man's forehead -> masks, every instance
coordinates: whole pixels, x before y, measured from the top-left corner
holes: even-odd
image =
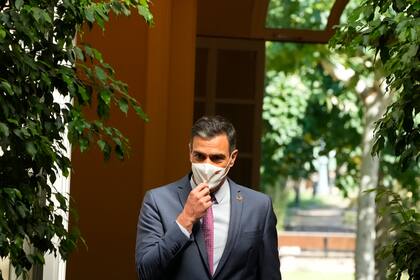
[[[217,152],[217,151],[212,152],[202,151],[198,149],[193,149],[192,152],[194,154],[198,154],[208,156],[225,156],[225,153],[221,152]]]
[[[198,151],[206,153],[212,152],[219,153],[224,153],[229,150],[229,143],[226,135],[225,134],[221,134],[211,138],[205,138],[198,136],[194,136],[192,140],[191,146],[191,150],[194,151]]]
[[[209,156],[221,155],[225,155],[224,156],[229,153],[227,149],[213,148],[204,148],[200,146],[193,146],[191,150],[192,153],[195,154],[201,154]]]
[[[209,145],[219,145],[217,146],[224,145],[229,145],[229,142],[226,134],[222,134],[212,137],[208,137],[194,136],[192,139],[192,144]]]

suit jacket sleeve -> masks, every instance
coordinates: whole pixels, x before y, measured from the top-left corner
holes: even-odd
[[[277,235],[276,224],[277,220],[273,210],[271,199],[269,199],[268,204],[266,217],[263,235],[263,243],[261,247],[261,251],[259,261],[259,279],[281,280],[280,267],[279,257],[278,252],[278,248]]]
[[[191,239],[186,236],[180,229],[175,220],[168,227],[165,232],[156,203],[153,197],[153,193],[149,191],[145,195],[139,217],[137,228],[136,253],[136,266],[139,278],[142,280],[160,279],[162,274],[164,273],[172,261],[182,249]]]

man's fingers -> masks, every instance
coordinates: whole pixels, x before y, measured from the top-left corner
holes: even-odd
[[[210,195],[210,190],[207,186],[206,188],[203,188],[199,193],[198,192],[199,196],[203,196]]]
[[[195,188],[191,191],[190,195],[191,195],[199,199],[202,197],[210,194],[210,191],[208,187],[207,183],[204,183],[200,184]]]
[[[203,196],[200,200],[204,203],[212,202],[211,201],[211,196],[210,195],[207,195]]]
[[[206,210],[207,209],[211,207],[213,203],[212,204],[211,200],[207,202],[206,202],[204,206],[205,206]]]
[[[208,184],[206,183],[200,183],[195,189],[199,192],[200,192],[205,189],[208,188]]]

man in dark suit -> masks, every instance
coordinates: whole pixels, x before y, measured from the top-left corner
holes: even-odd
[[[260,280],[281,279],[277,246],[276,218],[272,208],[271,200],[268,196],[237,184],[225,176],[234,164],[237,156],[235,128],[225,118],[217,117],[202,117],[193,125],[190,146],[190,160],[192,164],[192,173],[173,183],[148,191],[144,198],[138,221],[136,249],[136,267],[140,280],[163,279],[196,280],[214,279],[241,280]]]

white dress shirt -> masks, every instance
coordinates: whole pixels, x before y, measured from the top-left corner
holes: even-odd
[[[219,263],[226,245],[228,234],[229,225],[230,217],[230,189],[229,184],[227,178],[220,188],[215,194],[216,202],[211,206],[213,211],[214,231],[214,247],[213,268],[215,272]],[[186,236],[190,237],[190,233],[181,225],[177,221],[177,223],[181,230]],[[190,183],[192,188],[197,187],[191,177]]]

